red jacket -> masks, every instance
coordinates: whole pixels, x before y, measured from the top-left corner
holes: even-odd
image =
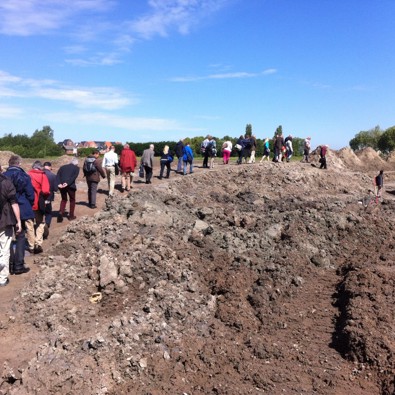
[[[31,178],[32,183],[34,190],[34,202],[32,208],[33,210],[37,210],[39,209],[38,205],[38,201],[40,192],[42,192],[44,195],[49,196],[50,192],[50,186],[49,181],[44,171],[36,169],[31,169],[28,173]]]
[[[129,148],[125,148],[121,151],[120,160],[120,167],[122,172],[134,172],[135,168],[137,165],[137,160],[134,151]]]

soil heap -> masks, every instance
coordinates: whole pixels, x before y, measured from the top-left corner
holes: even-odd
[[[84,217],[70,224],[66,233],[43,258],[37,259],[42,271],[16,297],[13,319],[3,317],[0,327],[10,332],[22,322],[27,323],[32,338],[48,339],[38,344],[31,340],[37,355],[24,366],[5,366],[0,393],[15,394],[255,394],[394,394],[395,348],[393,330],[395,311],[395,280],[394,201],[389,196],[380,204],[366,207],[359,203],[371,186],[371,177],[356,171],[330,169],[326,171],[301,163],[279,164],[265,163],[260,165],[220,166],[210,171],[178,178],[106,200],[106,209],[92,217]]]

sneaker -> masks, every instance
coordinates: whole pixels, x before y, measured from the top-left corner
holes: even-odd
[[[95,209],[98,207],[96,205],[92,205],[91,203],[90,207],[91,209]]]
[[[9,284],[9,280],[7,277],[7,279],[4,283],[0,283],[0,287],[5,286],[7,286]]]
[[[34,249],[34,253],[37,254],[39,254],[43,252],[43,250],[42,246],[36,246]]]

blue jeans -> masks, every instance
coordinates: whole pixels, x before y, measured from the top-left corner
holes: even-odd
[[[183,160],[182,156],[178,158],[177,171],[177,172],[181,172],[181,171],[183,167]]]
[[[190,168],[190,173],[193,173],[193,160],[192,162],[184,161],[183,164],[183,174],[185,175],[187,172],[187,165],[189,162]]]

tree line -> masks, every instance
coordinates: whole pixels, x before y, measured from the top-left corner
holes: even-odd
[[[366,131],[361,131],[356,134],[354,138],[350,140],[349,145],[354,150],[359,150],[365,148],[370,147],[377,151],[380,151],[387,154],[395,149],[395,126],[389,128],[383,131],[378,125],[374,128]]]
[[[61,146],[54,141],[54,132],[50,126],[43,126],[42,130],[36,130],[31,137],[24,134],[5,134],[0,140],[0,151],[11,151],[25,158],[40,158],[61,156],[64,152]],[[129,141],[130,148],[135,152],[137,156],[141,156],[144,150],[152,143],[155,147],[155,154],[160,156],[165,145],[169,145],[170,151],[174,153],[177,141],[155,141],[143,143],[137,143]],[[195,156],[201,155],[200,149],[201,143],[207,136],[197,136],[184,139],[184,143],[189,142]],[[213,136],[216,142],[218,153],[220,154],[222,146],[225,141],[231,141],[234,147],[239,137],[232,137],[227,135],[222,137]],[[293,145],[295,156],[301,155],[303,151],[303,146],[304,138],[301,138],[293,136]],[[263,155],[265,138],[256,138],[257,145],[256,154],[258,156]],[[78,156],[83,157],[87,156],[92,153],[93,148],[78,148]],[[253,135],[251,124],[247,124],[243,135],[249,136]],[[273,137],[278,133],[283,133],[281,124],[275,131]],[[115,145],[118,155],[122,151],[123,145]],[[270,139],[270,147],[273,151],[273,138],[267,135]],[[231,155],[236,156],[236,150]]]

